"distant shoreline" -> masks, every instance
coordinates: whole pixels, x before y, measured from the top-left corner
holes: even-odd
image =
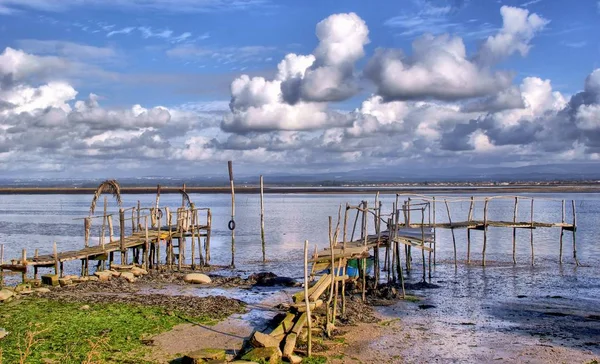
[[[383,194],[405,193],[410,194],[436,194],[445,193],[449,194],[482,193],[600,193],[600,184],[582,184],[580,185],[521,185],[499,186],[461,186],[457,185],[449,186],[359,186],[337,187],[294,187],[276,186],[264,188],[265,194],[362,194],[379,192]],[[51,194],[91,194],[95,193],[95,188],[81,187],[0,187],[0,195],[13,195],[20,194],[24,195]],[[186,193],[215,194],[230,194],[230,187],[201,187],[187,186]],[[125,186],[121,188],[121,194],[155,194],[157,189],[155,186],[149,187],[129,187]],[[235,190],[236,194],[256,194],[260,192],[258,186],[236,186]],[[179,193],[181,187],[161,186],[161,194]]]

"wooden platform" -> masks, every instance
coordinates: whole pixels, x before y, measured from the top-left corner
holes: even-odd
[[[108,244],[87,247],[79,250],[58,252],[56,257],[52,254],[40,255],[36,257],[28,258],[24,266],[21,261],[10,263],[5,263],[0,266],[3,269],[13,271],[25,271],[27,266],[40,267],[53,267],[57,261],[60,263],[68,261],[85,259],[92,260],[111,253],[134,248],[141,248],[145,246],[146,240],[145,231],[134,233],[124,238],[123,245],[119,239],[110,241]],[[206,225],[195,225],[189,227],[187,232],[176,232],[177,226],[163,226],[160,230],[160,236],[158,229],[153,229],[148,231],[148,241],[151,245],[161,241],[193,236],[191,231],[207,231],[211,228]],[[195,233],[194,236],[206,237],[208,233]]]

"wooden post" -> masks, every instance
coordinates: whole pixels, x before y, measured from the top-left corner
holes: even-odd
[[[57,245],[55,241],[53,244],[53,255],[55,263],[55,275],[58,275],[59,273],[59,262],[58,258]]]
[[[125,253],[125,216],[124,209],[120,207],[119,211],[120,229],[120,242],[121,260],[121,264],[125,265],[126,264]]]
[[[406,252],[407,256],[406,258],[407,268],[409,272],[411,271],[412,267],[412,255],[411,246],[406,246]],[[407,227],[410,227],[411,221],[411,200],[410,196],[407,200],[407,219],[406,223]]]
[[[350,242],[354,241],[354,237],[355,231],[357,224],[358,219],[360,212],[360,205],[359,203],[356,214],[353,226],[352,234],[351,235]]]
[[[207,234],[205,242],[205,259],[206,265],[209,265],[210,261],[210,242],[212,227],[212,214],[210,209],[208,209],[207,212]]]
[[[468,226],[467,228],[467,264],[470,264],[470,260],[471,242],[470,236],[471,230]],[[468,222],[469,224],[472,220],[472,216],[474,207],[474,198],[472,195],[470,198],[470,204],[468,216]]]
[[[530,234],[531,254],[531,261],[532,267],[534,264],[534,200],[532,197],[531,202],[531,223]]]
[[[327,336],[331,338],[331,326],[332,318],[331,320],[330,310],[332,302],[336,280],[335,262],[334,249],[334,243],[333,245],[334,238],[330,233],[329,242],[331,257],[331,267],[330,278],[331,276],[330,290],[326,310],[327,308],[326,315],[326,328]],[[331,232],[332,222],[332,218],[333,217],[329,216],[329,226]],[[305,300],[309,300],[305,296]]]
[[[136,231],[140,231],[142,229],[141,222],[141,203],[139,199],[137,202],[137,214],[136,227]]]
[[[422,248],[424,249],[421,249],[422,253],[422,269],[423,271],[422,276],[424,283],[426,280],[426,270],[425,253],[425,249],[424,251],[425,245],[424,224],[424,220],[425,216],[424,215],[425,208],[424,205],[421,209],[421,230]]]
[[[561,221],[560,235],[559,244],[559,263],[562,264],[563,247],[563,243],[564,227],[566,211],[565,204],[565,200],[562,200]]]
[[[24,268],[24,269],[22,273],[22,282],[24,283],[26,282],[27,272],[27,256],[26,249],[22,249],[21,265],[22,264]]]
[[[399,249],[399,242],[396,242],[396,249],[397,261],[398,275],[400,280],[402,292],[402,297],[404,300],[405,296],[405,288],[403,276],[402,266],[401,261],[401,257]],[[395,209],[395,214],[396,220],[394,224],[395,228],[394,233],[394,237],[396,237],[397,233],[398,226],[399,220],[399,211]]]
[[[304,249],[304,294],[305,306],[307,318],[307,323],[308,329],[307,356],[310,357],[312,353],[312,323],[309,297],[308,290],[309,281],[308,280],[308,240],[305,240]]]
[[[107,221],[107,204],[108,206],[107,198],[105,195],[104,197],[103,215],[103,219],[101,231],[100,244],[103,248],[104,250],[105,238],[105,228]]]
[[[132,208],[131,219],[131,230],[132,236],[135,232],[135,207]]]
[[[436,252],[437,242],[436,237],[437,239],[436,228],[436,200],[434,195],[433,197],[433,238],[434,242],[433,247],[434,251],[433,252],[433,258],[434,266],[436,263]]]
[[[350,204],[346,203],[346,208],[344,217],[343,230],[343,247],[345,247],[347,240],[347,223],[349,212],[349,205]]]
[[[575,261],[576,266],[580,266],[577,258],[576,241],[576,232],[577,228],[576,215],[576,211],[575,202],[576,201],[572,200],[573,224],[573,240],[573,257]]]
[[[192,224],[191,229],[191,269],[194,270],[195,268],[195,226],[196,225]],[[200,252],[201,254],[201,249]]]
[[[231,267],[234,268],[235,266],[235,194],[233,174],[233,170],[232,161],[228,161],[228,166],[230,183],[231,191],[231,219],[229,223],[229,227],[231,231]]]
[[[513,264],[516,264],[516,227],[513,227],[512,241],[513,251]],[[515,201],[513,219],[513,223],[516,224],[518,211],[518,197],[515,197]]]
[[[265,243],[265,236],[264,215],[264,184],[263,177],[264,176],[260,175],[260,207],[261,229],[261,235],[262,249],[263,263],[266,262]]]
[[[363,245],[366,249],[368,237],[368,201],[363,201]],[[367,263],[366,265],[367,260],[365,257],[362,261],[363,276],[362,285],[362,301],[365,302],[366,300],[366,281],[367,271],[366,272]]]
[[[484,232],[483,230],[484,235],[483,239],[482,260],[482,266],[485,266],[485,257],[487,242],[487,229],[488,225],[487,220],[487,216],[488,198],[485,198],[484,207],[484,216],[483,225]]]
[[[149,243],[148,222],[148,216],[144,216],[145,235],[144,254],[144,266],[147,271],[149,267]]]
[[[84,245],[86,248],[89,247],[89,243],[91,224],[91,218],[89,217],[84,219]]]
[[[377,234],[377,244],[375,252],[375,282],[376,288],[379,283],[380,279],[380,251],[379,246],[381,243],[381,214],[382,202],[378,201],[377,213],[376,218],[376,226],[375,226]]]
[[[161,220],[160,213],[157,217],[157,225],[158,227],[157,232],[157,236],[155,248],[156,254],[156,267],[157,271],[160,271],[160,251],[161,231]],[[158,202],[158,197],[157,200]]]
[[[114,228],[112,219],[112,215],[108,215],[107,217],[109,230],[109,245],[113,240],[114,232]]]
[[[4,263],[4,244],[0,244],[0,287],[1,289],[4,285],[4,272],[2,266]]]
[[[446,199],[444,201],[446,208],[451,229],[452,236],[453,242],[454,260],[455,270],[457,267],[457,258],[456,241],[455,237],[454,228],[452,225],[451,213],[450,212],[449,206]]]

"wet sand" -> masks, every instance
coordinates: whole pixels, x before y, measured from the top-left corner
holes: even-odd
[[[360,324],[345,335],[344,345],[335,347],[326,353],[335,363],[432,363],[480,363],[484,362],[555,363],[587,363],[600,359],[600,309],[598,293],[600,286],[596,269],[589,267],[515,267],[499,264],[493,268],[461,267],[456,271],[448,264],[436,267],[434,281],[440,288],[409,291],[422,299],[418,302],[403,301],[377,310],[382,321],[378,324]]]

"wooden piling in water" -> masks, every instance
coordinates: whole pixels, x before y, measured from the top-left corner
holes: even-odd
[[[451,231],[453,243],[454,261],[455,270],[457,267],[457,256],[456,241],[455,236],[454,229],[452,226],[452,222],[451,215],[448,203],[446,199],[444,201],[446,208],[448,216],[450,227],[451,225]]]
[[[145,233],[144,248],[144,254],[143,265],[146,270],[150,269],[149,268],[149,241],[148,220],[148,216],[144,216],[144,224],[145,228],[144,229]]]
[[[579,262],[577,258],[576,241],[576,231],[577,227],[576,216],[576,211],[575,202],[576,201],[572,200],[572,204],[573,222],[572,236],[573,244],[573,257],[575,261],[576,266],[579,266]]]
[[[212,214],[210,209],[208,209],[207,212],[207,234],[205,242],[205,261],[206,265],[209,265],[210,261],[210,243],[212,227]]]
[[[119,212],[120,236],[120,241],[121,262],[122,266],[127,264],[125,254],[125,216],[124,209],[120,207]]]
[[[433,196],[432,200],[433,210],[433,214],[432,212],[433,218],[433,242],[434,240],[433,247],[433,260],[434,266],[436,263],[436,257],[437,243],[436,236],[437,238],[436,229],[436,201],[435,196]]]
[[[233,170],[232,161],[228,161],[228,167],[230,183],[231,193],[231,219],[229,223],[229,227],[231,231],[231,267],[234,268],[235,266],[235,194],[233,174]]]
[[[530,235],[531,255],[531,264],[533,267],[534,263],[534,200],[532,197],[531,202],[531,222]]]
[[[309,282],[308,277],[308,240],[305,240],[304,249],[304,293],[305,307],[307,318],[308,335],[307,344],[307,356],[310,357],[312,353],[312,322],[310,304],[309,300],[308,287]]]
[[[24,269],[23,268],[22,275],[22,283],[25,283],[27,278],[27,256],[26,249],[22,249],[22,252],[21,263]]]
[[[262,253],[263,263],[266,262],[265,232],[264,215],[264,184],[263,175],[260,175],[260,208],[261,230],[261,235]]]
[[[422,277],[424,283],[426,280],[426,269],[425,246],[424,222],[425,217],[424,212],[426,207],[422,207],[421,212],[421,241],[423,245],[422,250],[421,248],[422,256],[422,271],[423,269]]]
[[[512,236],[513,259],[513,264],[516,264],[516,227],[513,227]],[[516,224],[518,211],[518,197],[515,197],[515,201],[513,217],[513,223]]]
[[[4,263],[4,244],[0,244],[0,288],[4,286],[4,271],[2,267]]]
[[[104,197],[103,216],[101,232],[100,243],[101,246],[104,247],[105,241],[105,228],[107,221],[107,204],[108,206],[107,198],[105,195]]]
[[[563,254],[563,245],[564,227],[562,226],[560,227],[559,248],[559,263],[562,264],[563,260],[562,258]],[[561,224],[563,224],[564,226],[565,220],[566,211],[565,204],[565,200],[562,200],[561,213]]]
[[[467,264],[470,264],[471,241],[471,230],[468,226],[467,229]],[[469,224],[472,220],[473,213],[474,207],[474,198],[472,195],[470,198],[470,203],[467,221]]]
[[[487,218],[488,198],[485,198],[484,205],[484,210],[483,231],[483,235],[484,233],[483,239],[482,260],[482,266],[485,266],[486,260],[485,262],[485,258],[487,243],[487,226],[488,228]]]

